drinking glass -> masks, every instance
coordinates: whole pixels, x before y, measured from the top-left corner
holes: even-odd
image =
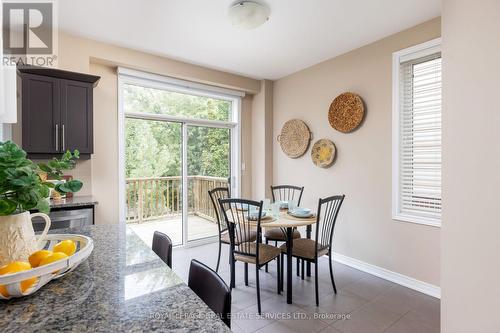
[[[265,198],[263,201],[263,211],[268,211],[270,208],[270,200],[269,198]]]
[[[296,202],[295,200],[289,200],[288,203],[288,211],[291,212],[297,207]]]
[[[278,218],[280,213],[280,204],[276,202],[270,205],[271,207],[271,213],[274,218]]]

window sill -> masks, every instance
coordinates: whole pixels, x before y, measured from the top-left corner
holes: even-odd
[[[427,218],[418,216],[414,216],[401,214],[393,214],[392,219],[399,222],[407,222],[412,223],[429,226],[440,228],[441,226],[441,220],[439,219]]]

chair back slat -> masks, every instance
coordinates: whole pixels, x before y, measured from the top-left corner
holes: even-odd
[[[328,247],[331,249],[335,224],[341,206],[346,195],[340,195],[338,196],[333,196],[323,199],[319,199],[317,215],[316,230],[316,243],[317,249],[316,253],[318,253],[319,249],[324,247]]]
[[[220,208],[223,213],[229,232],[231,246],[234,250],[234,253],[258,258],[259,252],[259,245],[261,241],[260,232],[260,226],[263,202],[252,201],[252,200],[228,198],[229,199],[219,199]],[[237,238],[239,240],[252,239],[252,234],[257,229],[257,235],[256,246],[249,242],[236,242]],[[250,219],[255,215],[255,220]],[[251,213],[252,212],[257,212],[259,213]]]
[[[271,190],[273,202],[280,201],[288,201],[292,200],[296,201],[298,207],[300,204],[304,188],[305,187],[301,187],[292,185],[279,185],[275,186],[271,186]]]
[[[230,192],[229,188],[225,187],[218,187],[208,191],[209,196],[212,202],[216,216],[218,226],[219,230],[219,234],[220,234],[228,229],[228,227],[225,220],[218,201],[220,199],[226,199],[230,197]]]

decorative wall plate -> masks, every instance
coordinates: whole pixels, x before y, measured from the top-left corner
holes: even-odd
[[[311,133],[308,127],[302,120],[297,119],[293,119],[286,122],[283,126],[280,135],[278,135],[277,139],[280,144],[281,148],[286,155],[291,158],[297,158],[303,155],[307,151],[311,137]]]
[[[357,128],[363,119],[364,115],[364,105],[360,96],[354,93],[347,92],[341,94],[334,99],[329,108],[328,119],[331,126],[335,129],[341,132],[346,133],[350,132]]]
[[[325,139],[321,139],[316,141],[313,146],[311,152],[311,157],[314,164],[319,167],[324,168],[330,167],[335,158],[336,153],[336,149],[335,145],[331,140]]]

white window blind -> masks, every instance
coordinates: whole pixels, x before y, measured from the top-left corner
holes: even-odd
[[[409,221],[437,225],[441,218],[441,94],[442,73],[441,68],[441,52],[436,52],[431,54],[408,60],[408,56],[404,61],[399,63],[399,80],[398,135],[398,181],[395,218],[401,218]]]

